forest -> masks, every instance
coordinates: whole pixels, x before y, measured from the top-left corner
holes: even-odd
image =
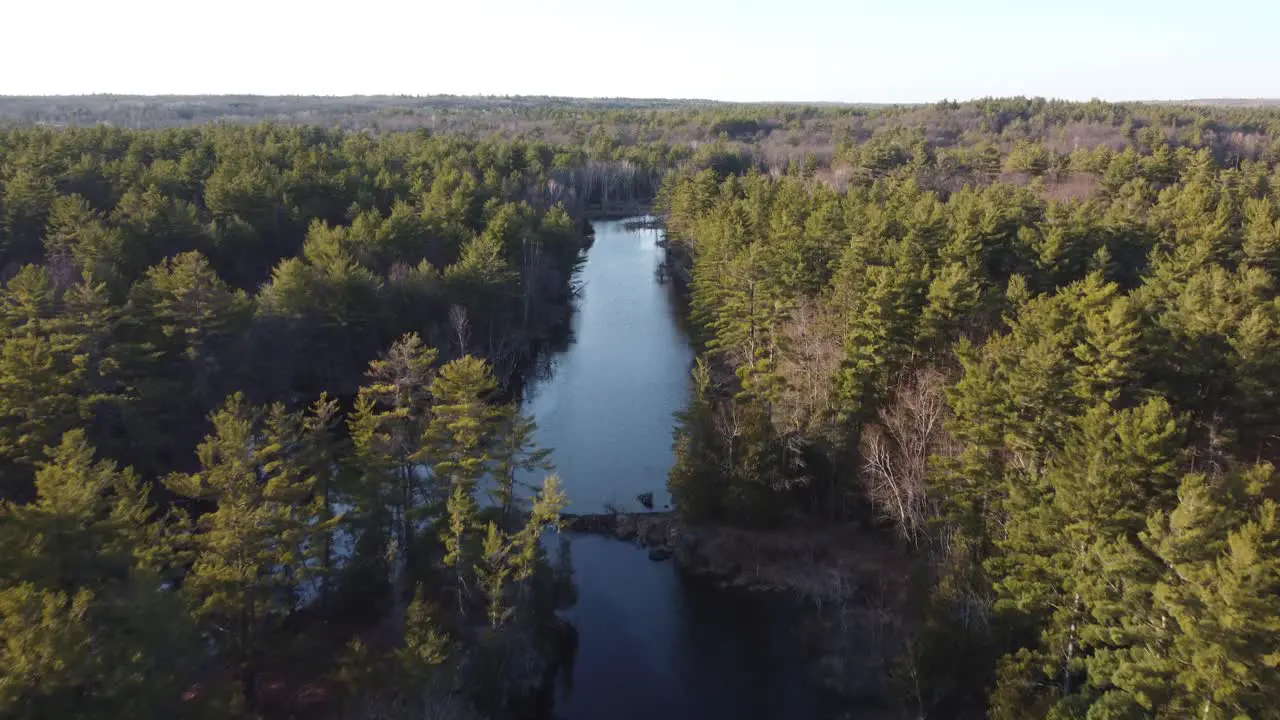
[[[578,196],[554,179],[566,151],[537,143],[467,141],[405,134],[376,139],[321,130],[258,126],[151,132],[15,130],[0,138],[3,175],[3,398],[0,402],[0,625],[0,709],[13,717],[227,717],[271,712],[273,688],[322,676],[331,711],[356,718],[388,712],[492,712],[528,698],[560,625],[553,614],[568,587],[539,542],[564,502],[553,475],[535,490],[515,482],[517,470],[545,465],[513,398],[540,345],[553,341],[570,310],[572,273],[584,241]],[[456,674],[474,688],[474,701],[447,692]]]
[[[683,414],[670,483],[679,510],[689,518],[769,527],[859,520],[894,536],[914,572],[894,668],[911,715],[1008,718],[1275,717],[1280,703],[1280,539],[1278,449],[1280,198],[1276,117],[1251,116],[1229,131],[1203,117],[1175,131],[1178,112],[1154,107],[1119,123],[1124,142],[1061,150],[1043,113],[1026,120],[1044,139],[991,137],[971,147],[941,147],[928,141],[933,128],[841,147],[833,169],[800,163],[780,172],[683,169],[669,175],[660,200],[672,249],[687,272],[691,315],[703,337],[693,396]]]
[[[1258,107],[1076,103],[1019,98],[887,107],[526,99],[328,100],[0,99],[0,694],[0,715],[18,717],[547,717],[547,689],[570,631],[560,613],[575,596],[569,557],[543,538],[561,526],[566,498],[519,402],[522,385],[567,329],[591,218],[652,208],[666,229],[667,266],[680,285],[698,350],[689,402],[676,420],[669,487],[681,521],[764,533],[853,527],[907,562],[888,571],[907,578],[883,652],[899,716],[1021,718],[1278,718],[1280,672],[1280,348],[1280,110]]]

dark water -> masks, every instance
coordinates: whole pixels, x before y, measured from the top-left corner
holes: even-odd
[[[762,599],[727,593],[680,574],[670,562],[652,562],[643,549],[611,539],[584,535],[571,538],[579,601],[567,614],[580,633],[571,686],[558,692],[555,715],[570,720],[687,720],[713,718],[743,720],[817,717],[815,696],[805,677],[802,661],[780,610]],[[656,230],[627,230],[621,222],[597,222],[595,243],[579,276],[585,287],[574,322],[574,337],[568,349],[553,359],[552,374],[528,389],[526,408],[539,423],[539,443],[554,448],[553,458],[575,512],[599,512],[609,503],[627,510],[639,509],[636,494],[653,491],[658,509],[670,501],[664,484],[671,461],[673,414],[685,403],[692,353],[680,326],[670,290],[654,273],[663,255]]]

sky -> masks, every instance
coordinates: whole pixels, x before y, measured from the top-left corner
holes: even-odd
[[[549,95],[591,97],[697,98],[742,101],[928,102],[946,99],[1017,95],[1110,100],[1280,97],[1280,0],[773,0],[342,0],[0,0],[0,94],[386,94]]]

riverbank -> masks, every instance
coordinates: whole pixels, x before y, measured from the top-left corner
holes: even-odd
[[[906,604],[908,558],[882,538],[854,523],[817,524],[771,531],[758,531],[720,525],[689,525],[670,512],[569,514],[563,517],[566,532],[607,536],[647,548],[651,561],[673,561],[681,572],[705,578],[723,587],[759,593],[778,593],[793,601],[810,670],[822,687],[840,697],[886,704],[893,693],[893,665],[907,634],[900,611]]]
[[[653,200],[641,200],[632,202],[614,202],[587,206],[582,211],[582,218],[591,221],[625,220],[633,218],[649,216],[653,209]]]

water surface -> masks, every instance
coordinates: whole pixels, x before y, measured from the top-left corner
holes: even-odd
[[[673,414],[686,403],[692,359],[690,345],[679,325],[671,288],[660,282],[655,272],[662,258],[659,232],[651,229],[627,229],[621,221],[595,222],[595,241],[578,276],[583,289],[574,318],[569,349],[551,358],[551,378],[534,382],[526,391],[525,410],[538,421],[540,445],[553,448],[553,459],[571,502],[568,512],[601,512],[607,505],[638,511],[637,494],[652,492],[659,509],[670,501],[665,484],[671,461]]]
[[[557,692],[556,715],[567,720],[764,720],[816,718],[815,700],[793,637],[778,608],[760,598],[731,594],[679,573],[671,562],[652,562],[642,548],[604,537],[578,535],[571,542],[579,602],[565,614],[579,632],[579,645],[570,685]],[[658,509],[670,502],[664,483],[672,460],[673,414],[686,403],[692,352],[680,326],[670,287],[662,283],[655,271],[662,258],[659,232],[612,221],[595,223],[596,238],[578,278],[584,285],[568,348],[552,359],[551,374],[528,388],[524,409],[537,418],[539,444],[554,449],[552,458],[568,492],[571,512],[601,512],[608,506],[637,510],[636,494],[653,492]]]

